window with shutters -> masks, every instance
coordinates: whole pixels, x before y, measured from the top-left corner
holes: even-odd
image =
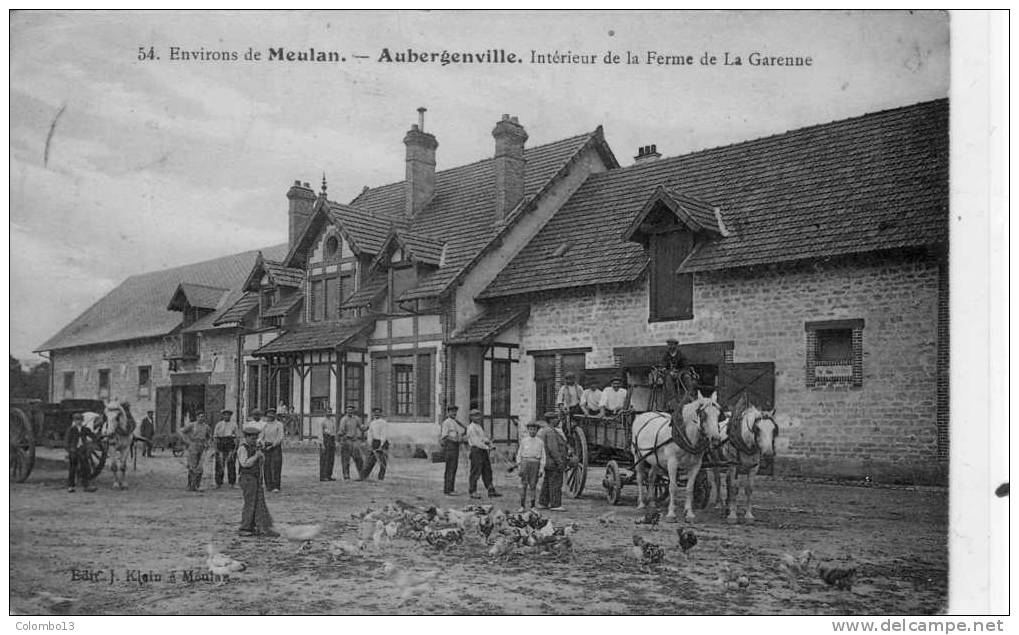
[[[98,397],[101,399],[109,399],[110,395],[110,369],[100,369],[98,372]]]
[[[432,352],[408,351],[400,351],[398,355],[377,354],[372,357],[373,376],[372,393],[372,404],[383,409],[383,414],[390,414],[396,418],[416,418],[431,417],[434,412],[435,390],[433,383],[433,356]]]
[[[330,387],[331,373],[329,365],[316,365],[311,367],[310,378],[310,407],[312,414],[326,412],[330,403]]]
[[[650,235],[650,259],[649,322],[687,319],[693,319],[693,274],[679,274],[675,272],[693,248],[693,238],[691,232],[681,229],[674,229]]]

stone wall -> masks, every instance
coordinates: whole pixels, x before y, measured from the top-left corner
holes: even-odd
[[[775,396],[780,432],[775,472],[923,481],[943,479],[947,468],[945,447],[939,454],[938,426],[939,266],[936,257],[915,253],[758,269],[696,274],[693,320],[648,323],[647,279],[633,285],[574,289],[535,299],[524,331],[519,381],[515,381],[523,423],[534,414],[533,360],[527,351],[588,346],[587,368],[613,367],[613,347],[662,345],[669,335],[684,343],[734,341],[733,362],[775,362]],[[863,386],[806,387],[806,322],[862,318]]]

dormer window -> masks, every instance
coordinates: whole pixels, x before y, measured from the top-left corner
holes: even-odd
[[[650,262],[649,322],[688,319],[693,319],[693,274],[677,274],[676,270],[691,251],[693,244],[693,238],[690,232],[678,228],[672,230],[652,235],[650,239]]]

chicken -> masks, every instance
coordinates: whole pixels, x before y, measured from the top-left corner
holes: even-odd
[[[390,540],[387,535],[386,530],[386,525],[380,520],[376,520],[372,535],[372,539],[375,549],[379,550],[383,547],[384,543],[389,542]]]
[[[554,535],[556,530],[552,522],[547,522],[534,533],[540,538],[548,538]]]
[[[820,579],[830,586],[843,590],[851,590],[855,577],[857,569],[855,563],[851,561],[833,562],[822,563],[818,565],[817,569]]]
[[[208,556],[206,563],[210,572],[217,578],[217,585],[224,583],[231,573],[236,573],[246,570],[246,564],[221,553],[214,544],[210,542],[207,547]]]
[[[310,546],[312,540],[320,534],[322,529],[321,525],[295,525],[281,524],[277,528],[281,536],[287,540],[293,542],[298,543],[298,552],[305,548]]]
[[[467,513],[452,509],[446,510],[447,517],[450,523],[455,524],[463,529],[468,515]]]
[[[736,577],[736,583],[739,590],[745,591],[749,588],[750,584],[750,579],[747,575],[743,574]]]
[[[804,550],[794,556],[784,552],[780,557],[781,561],[778,566],[779,570],[790,578],[794,578],[799,575],[807,573],[817,568],[817,563],[814,559],[813,554],[810,550]]]
[[[633,535],[633,551],[630,552],[636,557],[637,555],[637,549],[639,549],[639,560],[640,564],[645,566],[661,564],[664,559],[665,553],[661,547],[653,543],[648,542],[638,535]]]
[[[362,520],[362,521],[359,527],[359,539],[364,542],[371,540],[374,534],[376,526],[374,521]]]
[[[653,526],[658,526],[661,516],[661,512],[657,510],[653,510],[646,513],[643,518],[635,519],[635,524],[645,524]]]
[[[578,525],[575,523],[571,523],[560,527],[555,528],[553,534],[556,536],[561,536],[570,537],[578,531]]]
[[[385,562],[383,569],[383,575],[391,580],[399,595],[399,601],[397,606],[401,606],[413,597],[426,591],[440,574],[440,569],[432,570],[416,575],[389,562]]]
[[[363,556],[364,543],[357,545],[341,540],[334,540],[330,542],[330,549],[334,556]]]
[[[716,582],[727,589],[739,586],[739,577],[745,577],[735,571],[732,564],[728,562],[723,562],[720,566],[720,575]]]
[[[683,553],[685,554],[697,544],[698,540],[697,536],[693,530],[687,526],[683,528],[677,528],[677,532],[679,545]]]
[[[512,550],[513,543],[505,537],[499,537],[488,551],[488,555],[497,558],[507,554]]]
[[[464,533],[462,529],[458,528],[449,528],[436,530],[429,527],[425,534],[425,538],[428,543],[437,549],[443,551],[454,545],[463,542]]]
[[[386,535],[390,540],[396,537],[401,525],[395,521],[391,521],[385,525],[385,531]]]
[[[487,540],[495,527],[495,524],[490,516],[484,516],[479,519],[478,530],[481,535]]]

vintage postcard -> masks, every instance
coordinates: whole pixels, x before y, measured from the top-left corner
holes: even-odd
[[[1007,522],[1008,502],[980,484],[1003,472],[981,426],[956,427],[988,408],[987,343],[972,346],[962,316],[990,318],[966,298],[1002,278],[973,282],[989,255],[974,249],[988,209],[955,203],[960,184],[987,193],[987,163],[957,159],[977,121],[995,121],[993,63],[983,58],[957,69],[996,18],[940,12],[15,12],[10,15],[10,612],[65,625],[91,615],[826,615],[822,629],[928,630],[925,619],[855,617],[1007,614],[1007,578],[991,564],[1007,555],[1001,536],[969,541],[964,516]],[[957,384],[957,359],[985,360],[968,384]],[[971,384],[982,384],[976,406],[956,400]],[[994,619],[973,619],[967,630],[996,630]]]

